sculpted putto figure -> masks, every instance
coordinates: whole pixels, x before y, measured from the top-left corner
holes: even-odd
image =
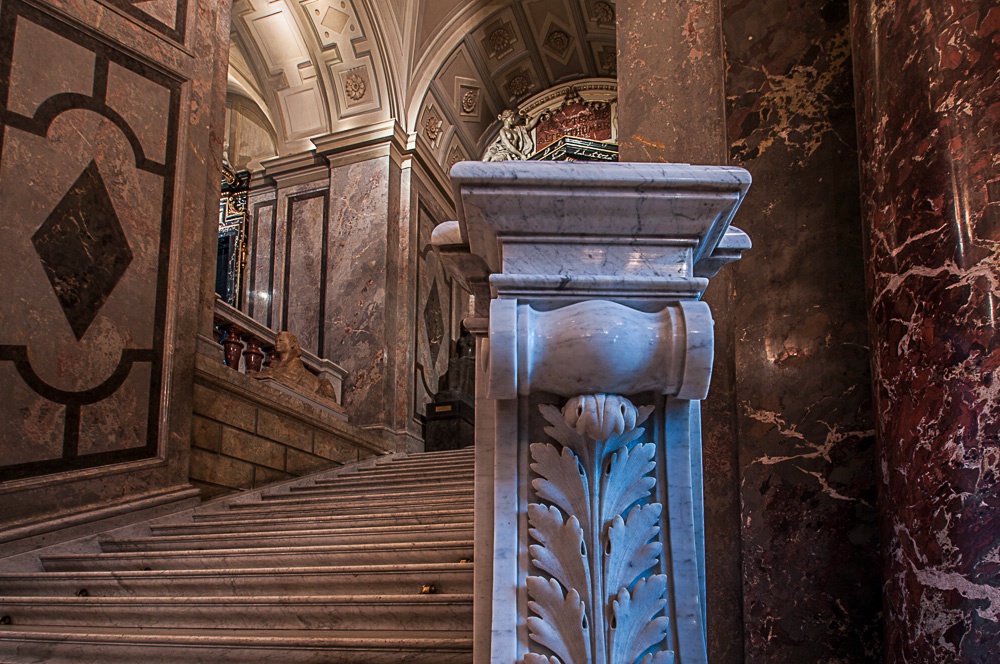
[[[336,401],[336,392],[329,380],[321,379],[306,368],[301,359],[301,348],[296,336],[287,331],[277,333],[274,354],[270,365],[252,376],[261,379],[269,378],[310,396],[316,395],[331,400]]]
[[[490,146],[483,161],[528,160],[535,150],[535,143],[531,133],[538,124],[549,117],[549,113],[543,113],[528,120],[518,112],[506,108],[498,117],[503,125],[496,141]]]

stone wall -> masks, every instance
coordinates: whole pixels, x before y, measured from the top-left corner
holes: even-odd
[[[266,484],[373,457],[389,452],[378,437],[344,422],[341,416],[271,387],[230,368],[213,358],[199,355],[197,359],[191,455],[190,482],[201,490],[204,499],[237,490],[255,488]]]
[[[432,399],[447,368],[450,349],[468,304],[430,252],[429,236],[436,224],[454,217],[453,206],[443,188],[444,174],[397,134],[398,126],[389,123],[364,130],[315,138],[316,150],[265,162],[265,171],[255,178],[248,204],[250,223],[246,311],[253,319],[275,330],[287,329],[298,336],[303,348],[346,369],[342,404],[355,425],[376,432],[400,450],[421,449],[424,406]]]

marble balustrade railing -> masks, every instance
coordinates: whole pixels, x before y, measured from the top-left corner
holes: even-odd
[[[214,321],[214,340],[223,346],[225,363],[231,369],[245,373],[259,372],[268,365],[274,349],[277,332],[263,325],[217,297],[215,304]],[[301,359],[306,368],[321,378],[329,380],[336,392],[336,403],[342,403],[342,384],[347,375],[346,370],[328,359],[321,358],[302,348]]]

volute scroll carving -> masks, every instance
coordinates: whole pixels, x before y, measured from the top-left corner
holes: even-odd
[[[664,646],[669,621],[665,615],[667,576],[649,573],[658,564],[662,546],[657,537],[662,507],[653,497],[656,444],[641,441],[645,430],[639,427],[653,411],[653,406],[637,407],[623,396],[595,393],[571,398],[561,411],[550,405],[541,406],[541,414],[550,425],[544,431],[559,444],[535,443],[531,445],[532,470],[539,476],[531,482],[536,501],[528,504],[529,535],[535,543],[528,546],[533,566],[542,573],[527,577],[529,637],[533,646],[523,661],[527,664],[665,664],[673,662],[673,652]]]

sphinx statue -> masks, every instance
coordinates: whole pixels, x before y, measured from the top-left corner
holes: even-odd
[[[302,351],[296,336],[287,331],[277,333],[274,351],[270,364],[258,372],[251,374],[256,379],[272,379],[306,396],[319,397],[325,401],[331,401],[336,405],[336,392],[331,382],[312,373],[304,364],[301,358]]]

